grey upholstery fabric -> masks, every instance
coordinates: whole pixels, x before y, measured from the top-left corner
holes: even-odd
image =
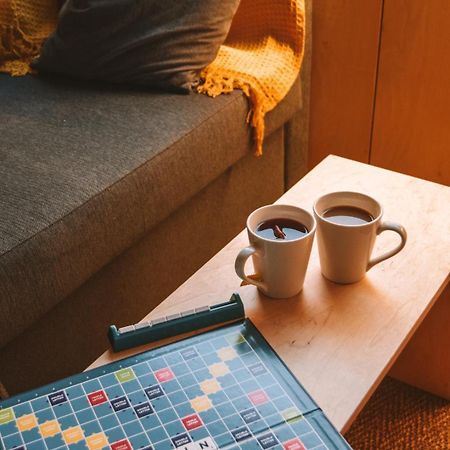
[[[188,91],[198,80],[200,70],[213,61],[220,46],[225,39],[240,0],[115,0],[66,0],[59,14],[57,29],[45,42],[35,66],[38,70],[69,75],[76,78],[101,80],[123,83],[129,83],[164,88],[181,88]]]
[[[72,292],[106,264],[142,238],[150,229],[163,220],[247,153],[250,143],[249,131],[245,123],[247,108],[246,100],[239,92],[213,99],[200,95],[180,96],[164,93],[53,81],[45,81],[31,77],[13,78],[1,75],[0,83],[0,275],[0,347],[16,336]],[[267,135],[279,127],[300,107],[298,82],[288,96],[267,118]]]

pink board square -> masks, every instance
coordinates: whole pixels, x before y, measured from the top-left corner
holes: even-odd
[[[260,405],[265,403],[269,400],[266,394],[263,390],[258,390],[250,393],[248,396],[251,402],[255,405]]]
[[[175,377],[173,373],[170,368],[162,368],[164,369],[160,369],[155,372],[155,376],[160,383],[169,381],[175,378]]]
[[[294,438],[294,439],[288,441],[284,443],[283,444],[283,448],[286,450],[306,450],[306,449],[302,443],[298,438]]]
[[[190,415],[183,418],[182,421],[187,431],[192,430],[197,428],[203,425],[203,424],[199,416],[195,414],[191,415]]]
[[[106,395],[104,391],[103,390],[99,390],[91,393],[87,395],[88,398],[91,405],[94,406],[101,404],[107,401],[108,400]]]
[[[132,446],[131,445],[128,440],[124,439],[125,440],[118,441],[112,444],[111,445],[111,449],[114,450],[133,450]]]

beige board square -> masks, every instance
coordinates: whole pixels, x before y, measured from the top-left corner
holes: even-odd
[[[221,387],[217,380],[213,378],[214,379],[208,379],[199,384],[202,390],[205,394],[213,394],[221,390]]]
[[[90,450],[99,450],[107,446],[108,446],[108,441],[106,435],[103,433],[96,433],[86,438],[86,442],[89,449]]]
[[[64,430],[62,434],[67,445],[76,443],[84,439],[84,435],[82,430],[80,426],[75,426]]]
[[[224,362],[219,362],[221,363],[216,363],[208,367],[211,374],[215,377],[218,377],[223,376],[229,373],[230,371],[228,367]]]
[[[192,400],[191,401],[191,406],[193,407],[196,412],[200,412],[205,411],[211,408],[212,408],[212,403],[210,399],[205,395],[206,396],[201,396],[197,397]]]
[[[34,414],[29,414],[16,419],[16,423],[18,428],[21,432],[25,431],[30,430],[37,426],[37,420]]]
[[[218,352],[217,351],[218,355],[222,361],[228,361],[233,359],[237,357],[238,356],[237,353],[234,348],[230,347],[223,347],[225,348],[221,348]]]
[[[60,426],[57,420],[48,420],[40,425],[40,432],[43,438],[51,437],[54,436],[60,432]]]

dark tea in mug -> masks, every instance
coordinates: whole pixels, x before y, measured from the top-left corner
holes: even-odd
[[[335,206],[330,208],[326,210],[322,213],[322,217],[331,222],[341,225],[361,225],[365,223],[369,223],[373,221],[374,217],[367,211],[363,209],[357,207],[344,205],[342,206]]]
[[[255,231],[257,235],[270,240],[292,240],[300,238],[304,236],[308,233],[307,227],[303,224],[293,219],[281,218],[274,218],[261,222],[257,227]]]

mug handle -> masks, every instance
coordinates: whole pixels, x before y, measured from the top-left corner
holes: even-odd
[[[406,243],[407,239],[407,232],[403,226],[394,222],[382,222],[376,232],[377,236],[378,235],[387,230],[393,231],[399,234],[401,238],[401,242],[393,249],[383,254],[372,259],[368,262],[367,269],[368,270],[377,264],[393,256],[402,250]]]
[[[259,288],[266,291],[267,287],[266,284],[261,281],[255,280],[251,278],[246,275],[244,270],[247,259],[254,254],[261,254],[257,248],[253,246],[249,246],[242,249],[238,254],[235,261],[235,269],[236,273],[242,280]]]

